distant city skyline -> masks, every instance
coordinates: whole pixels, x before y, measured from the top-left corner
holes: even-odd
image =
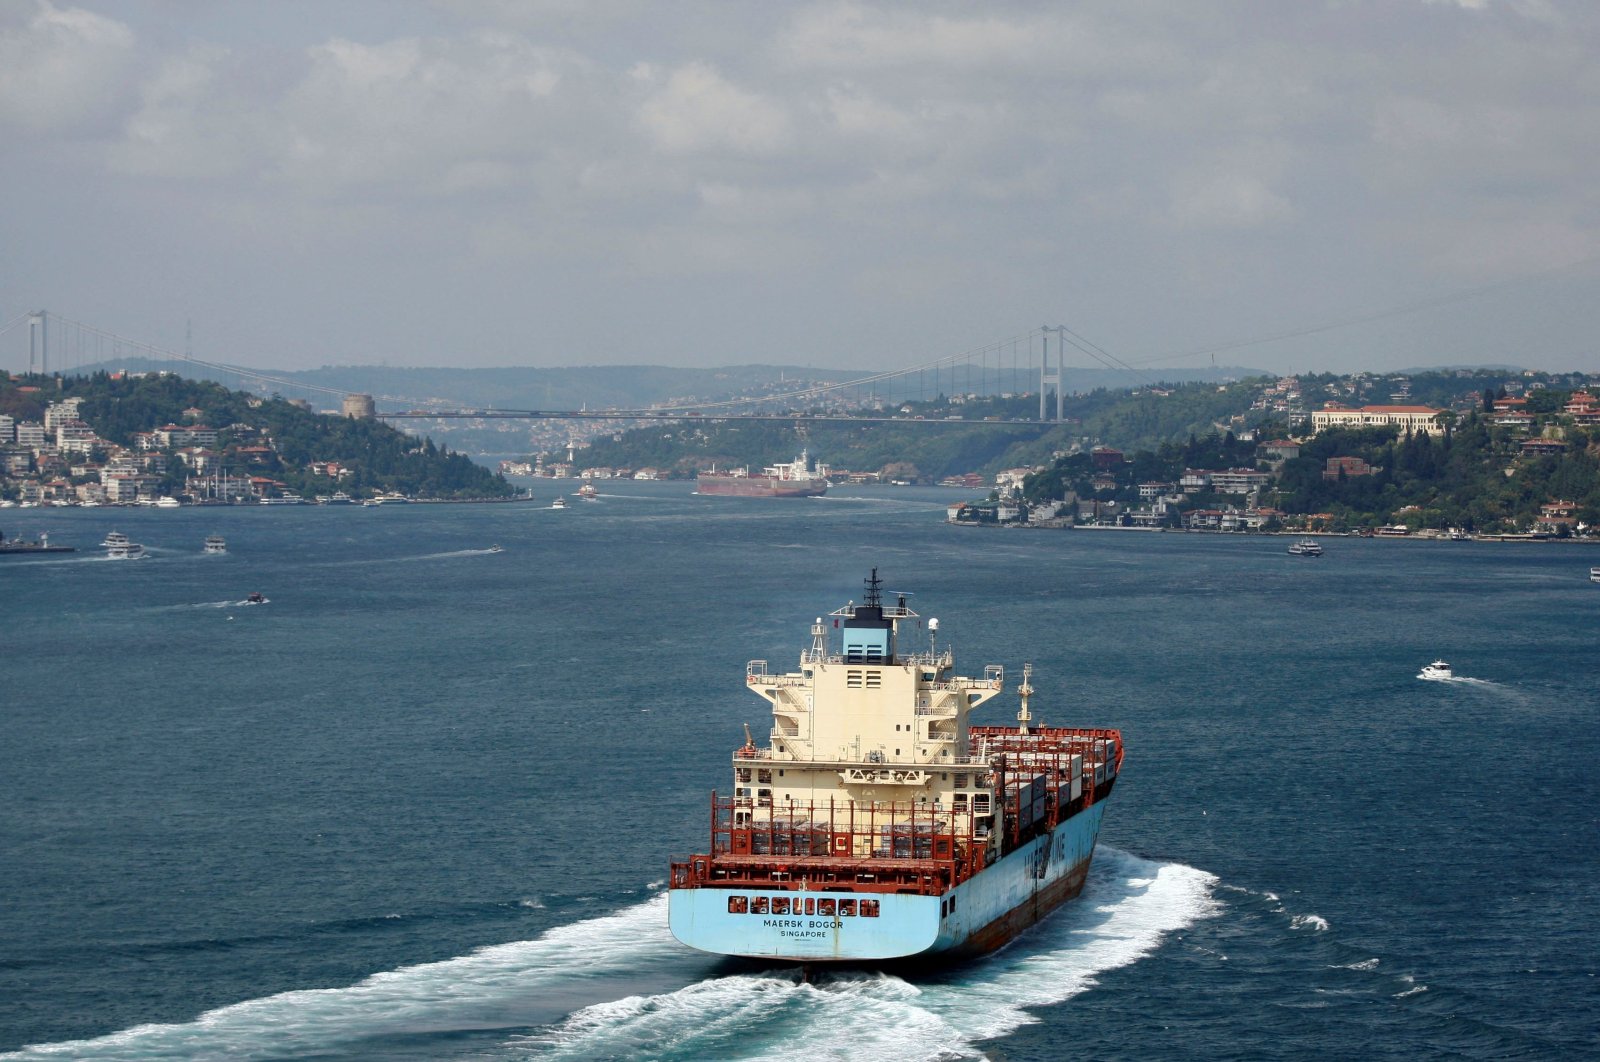
[[[1549,371],[1600,370],[1600,99],[1592,57],[1600,51],[1600,9],[1574,0],[1415,0],[1283,5],[1246,2],[957,5],[644,3],[639,0],[353,0],[335,5],[216,4],[187,0],[0,0],[0,324],[41,308],[167,349],[184,350],[190,320],[197,356],[284,372],[327,365],[510,366],[783,364],[831,369],[914,365],[1057,323],[1145,370],[1236,364],[1282,373],[1510,363]],[[0,368],[22,369],[16,360],[16,331],[0,344]]]

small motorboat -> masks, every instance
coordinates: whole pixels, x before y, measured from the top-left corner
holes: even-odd
[[[1437,660],[1432,663],[1423,667],[1417,676],[1419,679],[1439,681],[1453,679],[1453,672],[1451,666],[1443,660]]]
[[[494,544],[488,548],[487,552],[493,554],[503,552],[503,549],[499,544]]]
[[[567,505],[564,497],[558,495],[551,504],[550,508],[555,509],[565,509]]]
[[[252,592],[247,595],[245,603],[251,605],[266,604],[267,600],[261,592]]]
[[[225,539],[219,535],[210,535],[204,540],[203,551],[206,554],[223,554],[227,552]]]

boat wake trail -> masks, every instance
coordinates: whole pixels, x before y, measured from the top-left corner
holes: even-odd
[[[1165,937],[1221,910],[1210,895],[1217,879],[1190,866],[1152,862],[1102,846],[1083,895],[997,955],[925,982],[874,972],[825,973],[810,985],[782,972],[735,975],[701,981],[672,993],[627,998],[588,1007],[542,1033],[504,1045],[507,1053],[574,1058],[662,1057],[665,1045],[673,1057],[784,1059],[941,1059],[985,1057],[979,1045],[1036,1020],[1027,1009],[1058,1004],[1092,987],[1100,973],[1130,964],[1154,951]]]
[[[808,985],[786,970],[706,976],[720,962],[684,949],[667,933],[665,895],[607,916],[560,927],[533,940],[489,947],[460,958],[381,973],[346,988],[286,992],[210,1011],[187,1023],[139,1026],[95,1039],[31,1046],[0,1058],[22,1062],[47,1059],[363,1058],[380,1042],[390,1050],[409,1040],[429,1058],[469,1053],[473,1058],[815,1058],[888,1059],[983,1057],[978,1044],[1034,1021],[1027,1008],[1058,1004],[1094,986],[1096,975],[1132,963],[1154,951],[1168,935],[1216,913],[1213,875],[1178,864],[1153,862],[1101,846],[1083,895],[997,955],[922,981],[868,971],[826,973]]]
[[[249,1059],[373,1057],[370,1040],[486,1029],[524,1028],[554,1021],[575,1009],[635,989],[634,978],[666,962],[681,964],[683,949],[667,935],[665,895],[608,916],[557,928],[533,940],[492,946],[459,958],[380,973],[350,987],[286,992],[216,1009],[186,1023],[143,1025],[93,1039],[30,1046],[0,1057],[5,1060]]]

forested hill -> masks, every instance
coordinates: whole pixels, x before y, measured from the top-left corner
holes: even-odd
[[[85,376],[8,381],[0,374],[0,411],[20,421],[42,421],[46,404],[75,396],[83,399],[79,416],[105,441],[132,447],[134,434],[171,424],[200,423],[220,430],[224,465],[231,472],[270,476],[295,493],[325,493],[341,489],[357,497],[380,491],[397,491],[422,498],[507,497],[515,492],[503,478],[461,456],[405,434],[380,421],[354,419],[318,413],[277,398],[260,398],[210,383],[166,374],[117,379],[103,372]],[[348,471],[339,479],[313,474],[309,466],[333,461]],[[248,458],[238,443],[253,442]],[[39,390],[26,390],[22,384],[45,385]],[[192,408],[200,411],[197,417],[184,416]]]

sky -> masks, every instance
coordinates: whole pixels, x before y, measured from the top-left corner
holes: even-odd
[[[1058,323],[1138,366],[1246,365],[1280,373],[1502,363],[1600,372],[1600,5],[1587,0],[1114,0],[1073,3],[720,3],[697,0],[0,0],[0,326],[35,308],[171,349],[236,363],[280,369],[359,364],[455,366],[760,363],[884,369],[917,364]],[[21,328],[0,345],[0,367],[16,368]]]

